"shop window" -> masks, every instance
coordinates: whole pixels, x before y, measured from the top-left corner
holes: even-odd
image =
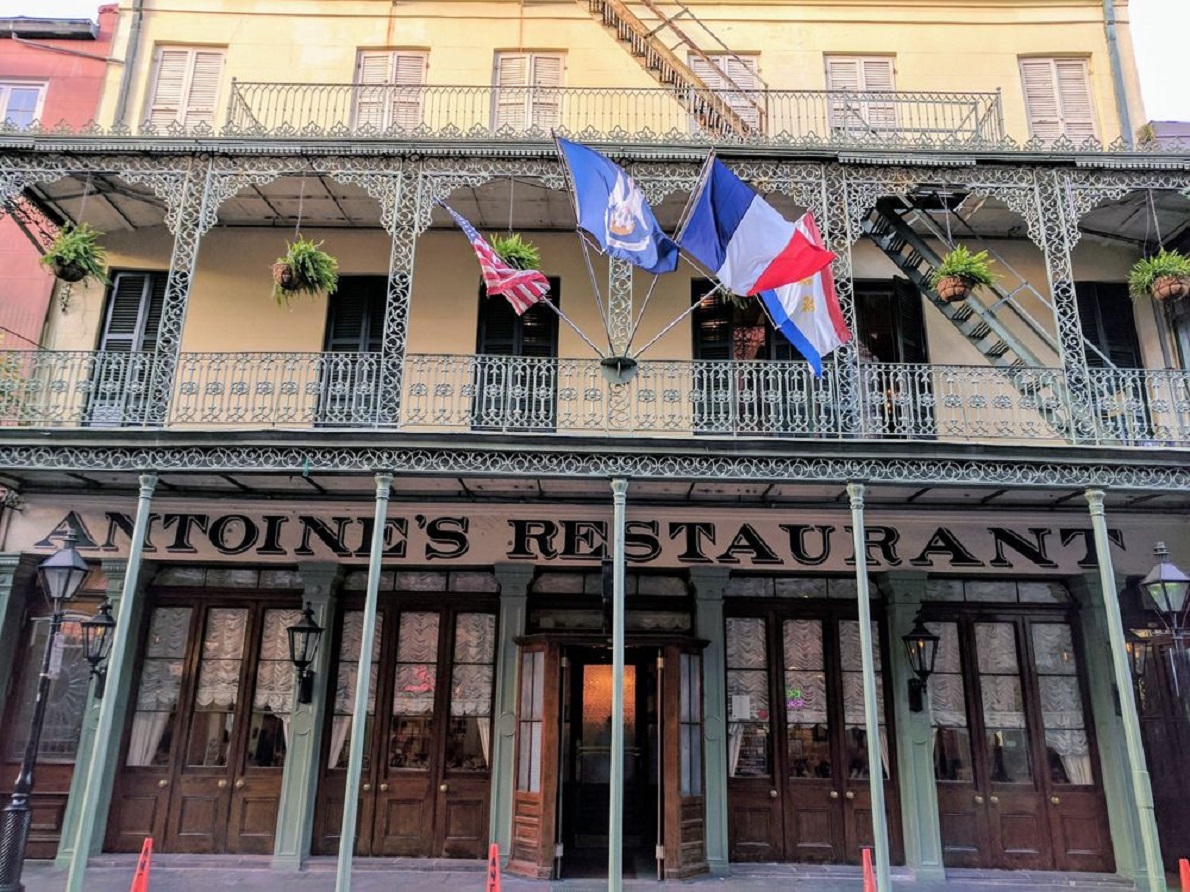
[[[1007,579],[947,579],[931,578],[926,583],[925,599],[929,601],[943,601],[981,603],[1060,604],[1070,602],[1070,595],[1065,586],[1060,582]]]
[[[566,58],[562,53],[516,52],[499,52],[495,56],[493,127],[496,131],[506,128],[519,132],[530,129],[548,131],[561,124],[562,84]]]
[[[1096,135],[1094,110],[1090,89],[1086,59],[1074,58],[1026,58],[1019,61],[1029,127],[1030,137],[1049,143],[1064,137],[1076,144]]]
[[[201,47],[159,47],[156,51],[152,84],[146,115],[146,123],[160,131],[166,131],[172,126],[191,128],[201,125],[213,126],[225,53],[222,49]]]
[[[89,666],[84,655],[78,618],[67,618],[59,632],[62,657],[57,672],[51,682],[38,750],[38,762],[73,763],[76,757],[89,690]],[[8,737],[6,757],[14,763],[22,759],[27,742],[40,679],[39,671],[49,632],[49,617],[37,617],[30,622],[28,647],[23,651],[27,656],[14,697],[20,708],[11,727],[15,732]]]
[[[393,50],[361,51],[358,58],[354,104],[354,123],[356,128],[373,128],[382,132],[389,129],[416,130],[423,122],[423,104],[428,55],[425,51]]]

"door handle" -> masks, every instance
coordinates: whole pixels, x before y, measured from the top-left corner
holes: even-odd
[[[372,786],[371,783],[365,783],[362,785],[362,789],[365,793],[371,791]]]
[[[980,805],[984,804],[985,800],[983,795],[975,794],[973,798],[975,804]]]
[[[236,780],[234,785],[236,789],[242,789],[245,785],[245,780],[242,778]]]
[[[1059,797],[1055,795],[1050,797],[1050,803],[1055,806],[1060,805],[1061,801]]]
[[[774,799],[778,798],[778,791],[774,789],[769,791],[769,795],[770,799]]]
[[[165,778],[158,780],[157,785],[158,788],[165,788],[169,786],[169,781]]]
[[[992,795],[989,800],[992,805],[998,805],[1000,801],[999,797],[996,795]]]
[[[379,787],[380,792],[388,792],[389,788],[389,783],[382,783]]]
[[[829,793],[829,798],[836,801],[839,797],[839,793],[835,790],[831,790]]]
[[[845,798],[848,800],[855,800],[855,795],[854,791],[848,790],[845,794]]]
[[[450,786],[446,783],[442,783],[439,788],[440,792],[448,792]]]
[[[217,782],[217,788],[222,790],[228,788],[228,782],[226,779],[222,779]]]

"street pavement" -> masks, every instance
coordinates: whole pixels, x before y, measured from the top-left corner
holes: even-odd
[[[334,859],[312,859],[307,871],[278,873],[269,868],[269,858],[242,857],[197,858],[192,856],[156,855],[150,873],[150,892],[215,892],[226,889],[250,889],[254,892],[331,892],[336,884]],[[733,865],[730,878],[705,877],[689,881],[660,883],[651,878],[624,879],[625,892],[838,892],[862,892],[862,873],[856,866],[770,865]],[[951,870],[946,882],[917,882],[909,871],[894,868],[893,888],[897,892],[1127,892],[1136,887],[1119,877],[1106,875],[1015,871]],[[360,859],[352,879],[352,892],[485,892],[485,863],[415,859]],[[93,859],[86,876],[86,892],[128,892],[136,865],[136,856],[103,856]],[[598,877],[552,881],[532,881],[505,875],[501,878],[503,892],[607,892],[607,881]],[[24,882],[27,892],[63,892],[66,874],[47,863],[30,862],[25,868]]]

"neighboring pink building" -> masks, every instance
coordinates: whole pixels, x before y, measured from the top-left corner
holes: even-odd
[[[98,8],[98,26],[86,19],[0,18],[0,120],[24,127],[36,119],[49,127],[64,121],[77,129],[95,118],[117,15],[116,3]],[[21,349],[38,345],[52,290],[53,278],[38,262],[39,253],[8,214],[0,218],[0,269],[5,270],[4,285],[0,295],[0,349]]]

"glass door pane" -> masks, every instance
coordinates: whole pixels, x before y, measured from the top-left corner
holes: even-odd
[[[842,679],[845,728],[844,742],[847,778],[866,779],[870,776],[865,713],[865,700],[863,687],[862,658],[858,621],[845,620],[839,622],[840,662]],[[875,669],[877,712],[880,734],[879,742],[883,777],[889,778],[889,757],[885,719],[882,659],[878,626],[874,621],[870,626]]]
[[[935,737],[934,754],[936,780],[974,783],[974,774],[957,624],[952,622],[928,623],[926,627],[940,638],[937,651],[934,674],[929,677],[929,708]]]
[[[198,683],[186,755],[186,765],[192,767],[221,767],[227,765],[232,739],[244,651],[248,609],[212,608],[207,613],[207,623],[202,641]]]
[[[296,675],[289,653],[287,627],[301,621],[301,611],[297,609],[273,609],[265,611],[260,654],[256,669],[252,712],[250,718],[249,738],[244,767],[280,768],[284,766],[288,742],[288,732]]]
[[[148,640],[136,697],[136,705],[126,763],[130,767],[168,764],[170,744],[174,737],[176,714],[183,673],[186,648],[193,610],[187,607],[160,607],[153,610]]]
[[[826,681],[821,620],[791,620],[785,622],[783,630],[785,663],[784,686],[784,706],[786,718],[790,778],[831,778],[830,723],[826,692]]]
[[[335,678],[334,705],[327,765],[331,769],[346,769],[350,747],[353,707],[359,669],[359,661],[363,627],[363,611],[347,611],[343,618],[340,648]],[[383,636],[383,615],[378,615],[370,668],[369,696],[367,706],[367,726],[365,730],[365,741],[371,730],[375,707],[378,678],[378,667]],[[364,773],[370,769],[370,746],[364,745]]]
[[[761,618],[728,618],[726,622],[726,653],[729,742],[729,777],[748,777],[771,776],[771,754],[769,746],[769,723],[771,715],[765,620]]]
[[[1030,783],[1034,777],[1027,731],[1014,623],[975,623],[975,635],[985,731],[985,742],[990,778],[993,783]]]
[[[494,663],[496,647],[496,617],[491,614],[467,613],[457,615],[452,672],[449,731],[447,740],[446,769],[460,771],[487,771],[490,767],[492,693],[494,681]]]
[[[404,612],[400,614],[388,764],[390,768],[419,771],[429,771],[433,745],[433,714],[437,682],[440,615],[436,612]]]
[[[1062,784],[1092,785],[1094,781],[1088,735],[1086,730],[1071,629],[1064,623],[1036,623],[1031,627],[1034,656],[1037,673],[1048,766],[1051,782]]]

